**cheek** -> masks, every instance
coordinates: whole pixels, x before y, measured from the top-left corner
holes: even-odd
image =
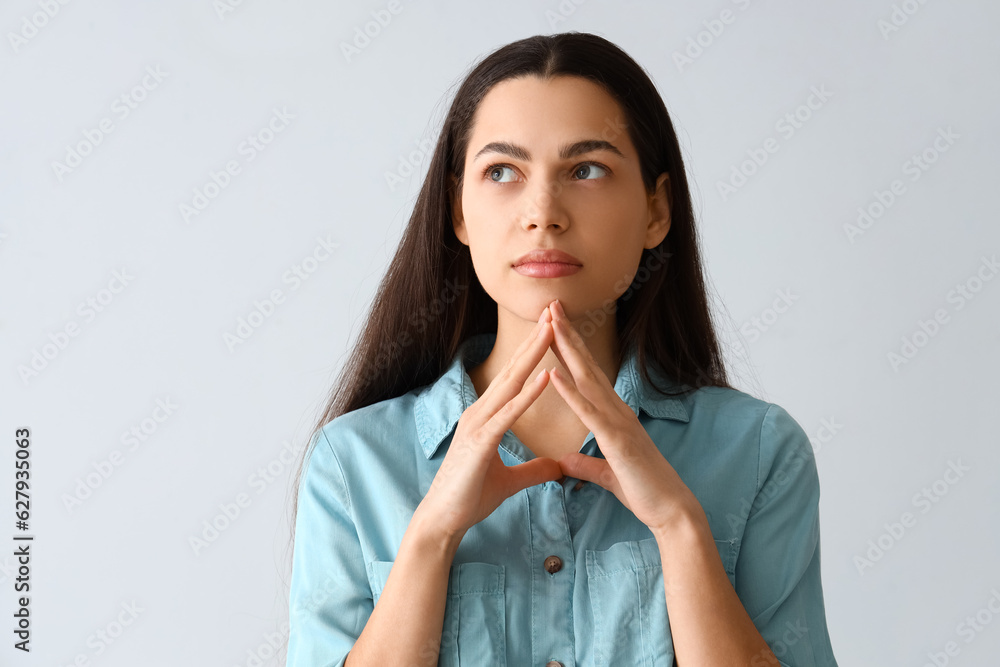
[[[479,197],[473,196],[464,200],[462,210],[467,230],[467,234],[470,238],[490,242],[497,232],[502,218],[498,211],[496,206],[491,206]]]
[[[470,252],[474,269],[481,284],[485,287],[495,284],[503,278],[504,270],[508,267],[503,263],[506,255],[497,238],[493,238],[485,226],[476,226],[470,230]]]
[[[592,278],[594,291],[599,293],[605,298],[616,298],[624,293],[633,280],[636,273],[641,252],[641,242],[634,244],[625,244],[619,236],[616,242],[609,242],[604,246],[608,250],[602,254],[600,265],[596,266]]]

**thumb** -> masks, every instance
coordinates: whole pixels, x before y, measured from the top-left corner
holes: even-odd
[[[616,487],[614,473],[606,460],[576,452],[567,455],[559,459],[559,465],[565,475],[595,483],[610,491],[614,491]]]
[[[510,496],[528,487],[545,482],[559,479],[563,474],[559,465],[554,459],[546,457],[539,457],[529,461],[507,468],[510,474]]]

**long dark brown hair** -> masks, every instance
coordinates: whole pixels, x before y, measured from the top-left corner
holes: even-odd
[[[608,311],[615,317],[620,351],[635,345],[643,377],[652,384],[646,364],[653,363],[668,376],[690,387],[730,387],[708,304],[689,189],[679,144],[665,105],[646,71],[621,49],[604,38],[589,33],[569,32],[518,40],[494,51],[473,68],[459,87],[445,119],[415,205],[394,256],[376,292],[367,319],[309,439],[336,417],[434,382],[446,370],[461,343],[475,334],[497,331],[497,305],[483,289],[475,274],[469,249],[456,238],[452,225],[452,201],[461,190],[467,146],[475,113],[483,97],[496,83],[516,77],[580,76],[602,86],[623,108],[629,138],[637,151],[647,192],[652,194],[659,175],[666,172],[671,224],[668,234],[657,248],[643,250],[638,272],[629,287]],[[312,448],[306,446],[295,477],[291,526],[293,543],[300,477]]]

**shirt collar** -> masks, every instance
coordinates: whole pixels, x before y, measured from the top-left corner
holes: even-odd
[[[416,429],[422,450],[428,459],[432,458],[442,442],[455,429],[461,414],[479,398],[466,368],[476,366],[488,356],[495,342],[496,333],[484,333],[471,336],[461,344],[450,365],[435,382],[425,387],[417,396],[415,402]],[[682,398],[664,396],[644,381],[639,370],[637,354],[633,345],[627,352],[620,367],[614,388],[616,392],[638,417],[640,409],[653,417],[670,419],[683,422],[689,422],[688,410]],[[682,386],[649,368],[660,386],[667,386],[669,391],[677,391]]]

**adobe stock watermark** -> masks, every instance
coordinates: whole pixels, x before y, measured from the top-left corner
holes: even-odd
[[[332,598],[341,595],[346,595],[350,593],[342,578],[328,573],[321,582],[310,588],[304,597],[298,599],[293,606],[290,613],[290,618],[297,619],[314,613],[320,609]]]
[[[820,426],[817,428],[814,436],[809,438],[814,454],[818,455],[824,446],[833,440],[834,437],[844,428],[844,424],[838,423],[837,419],[834,415],[833,417],[825,417],[820,420]]]
[[[399,155],[395,172],[385,170],[384,177],[390,192],[394,192],[396,187],[416,172],[423,163],[431,158],[434,147],[433,138],[425,137],[414,142],[418,148],[409,152],[406,156]]]
[[[37,4],[40,10],[22,17],[17,32],[9,31],[7,36],[13,52],[16,54],[22,49],[60,12],[62,7],[68,4],[70,0],[37,0]]]
[[[273,289],[262,299],[255,300],[249,314],[237,318],[235,330],[225,331],[222,337],[227,348],[231,353],[248,340],[268,319],[274,315],[279,305],[284,304],[288,295],[279,287]],[[316,237],[316,243],[311,252],[302,259],[292,264],[282,275],[281,280],[282,284],[289,285],[288,293],[295,292],[327,261],[332,257],[333,252],[340,244],[332,241],[329,234],[324,237]]]
[[[916,526],[920,515],[925,515],[948,494],[952,487],[958,483],[971,468],[963,464],[961,459],[948,460],[948,466],[940,477],[912,496],[911,503],[919,511],[919,515],[909,511],[902,512],[896,521],[884,523],[885,531],[874,539],[869,541],[867,550],[861,555],[855,555],[853,562],[859,574],[863,576],[866,570],[870,569],[905,536],[908,530]]]
[[[66,176],[82,165],[87,157],[117,128],[116,123],[123,121],[148,98],[149,93],[158,88],[169,75],[158,65],[145,67],[145,73],[140,82],[116,97],[110,105],[110,115],[104,117],[93,127],[86,127],[81,130],[83,138],[74,143],[66,145],[63,161],[53,160],[51,165],[58,182],[62,182]]]
[[[625,301],[629,299],[665,265],[673,253],[667,252],[662,244],[649,250],[645,260],[638,268],[634,276],[625,275],[614,284],[614,293],[621,292],[621,296],[615,299],[606,299],[601,307],[587,310],[584,315],[583,322],[577,325],[578,332],[583,338],[588,338],[611,317],[616,313],[618,301]]]
[[[188,544],[197,558],[241,517],[246,509],[250,507],[254,496],[260,496],[272,485],[295,463],[297,454],[302,451],[306,443],[293,444],[285,440],[278,454],[249,474],[245,484],[255,492],[253,497],[248,490],[240,491],[231,499],[218,504],[219,511],[202,522],[199,532],[189,535]]]
[[[38,377],[68,346],[72,339],[81,334],[81,327],[92,322],[98,314],[104,312],[124,289],[134,280],[134,276],[130,275],[127,268],[113,271],[112,276],[107,285],[92,296],[86,298],[78,304],[76,311],[83,322],[71,318],[58,330],[47,334],[48,341],[38,347],[32,348],[29,362],[18,365],[17,372],[24,386],[28,385],[31,380]]]
[[[121,602],[118,610],[110,621],[87,636],[85,644],[89,652],[79,652],[72,661],[66,663],[66,667],[85,667],[91,664],[90,660],[101,656],[115,644],[120,641],[127,629],[134,625],[140,614],[145,612],[145,608],[139,607],[137,601],[133,600],[129,602]]]
[[[879,30],[884,40],[888,40],[890,36],[897,32],[908,23],[911,18],[926,4],[927,0],[903,0],[903,2],[892,5],[892,9],[887,18],[881,18],[877,21],[876,26]]]
[[[782,488],[795,478],[795,474],[808,464],[815,461],[815,457],[825,445],[829,444],[845,426],[837,422],[837,417],[821,418],[820,426],[812,438],[807,435],[812,452],[811,456],[800,448],[786,454],[780,463],[775,463],[771,477],[754,496],[742,498],[739,504],[739,513],[727,512],[726,519],[731,529],[738,534],[742,532],[757,498],[767,501],[774,497]]]
[[[399,356],[399,350],[417,342],[411,331],[421,333],[434,321],[445,313],[449,304],[453,303],[460,293],[468,288],[468,284],[461,284],[453,282],[449,279],[445,279],[443,288],[438,296],[433,300],[429,306],[422,306],[414,311],[405,329],[386,345],[382,347],[375,359],[375,366],[377,370],[386,370]]]
[[[716,184],[717,190],[723,202],[740,189],[758,172],[781,147],[781,140],[788,141],[814,117],[815,112],[823,108],[834,94],[826,88],[825,84],[810,87],[810,92],[803,103],[785,114],[775,122],[774,128],[781,138],[767,137],[760,146],[747,149],[747,159],[732,165],[727,181],[717,180]]]
[[[968,615],[955,627],[955,634],[962,638],[967,645],[974,641],[1000,613],[1000,591],[995,587],[990,589],[991,596],[979,610],[973,615]],[[940,651],[932,651],[927,653],[928,660],[921,667],[944,667],[950,663],[952,658],[957,657],[961,652],[961,647],[956,640],[948,640]]]
[[[193,198],[189,201],[183,201],[178,204],[178,210],[182,219],[186,224],[190,224],[192,219],[204,212],[217,197],[232,184],[233,178],[243,172],[239,157],[227,160],[219,171],[209,170],[208,180],[193,189]],[[272,115],[262,128],[246,137],[237,147],[237,156],[243,156],[245,164],[253,162],[290,124],[296,117],[285,108],[272,108]]]
[[[775,325],[782,315],[788,312],[792,306],[800,297],[792,293],[790,288],[775,290],[775,297],[770,305],[762,310],[759,314],[752,316],[741,324],[738,330],[750,343],[756,342],[761,336]],[[737,340],[732,345],[741,354],[745,354],[746,350],[741,341]]]
[[[374,10],[370,13],[372,18],[361,26],[355,26],[351,42],[340,41],[340,48],[347,63],[351,63],[353,59],[360,55],[382,31],[392,23],[394,17],[399,15],[404,10],[400,0],[389,0],[385,7]]]
[[[551,30],[555,31],[557,25],[566,21],[577,11],[577,8],[586,3],[587,0],[561,0],[553,12],[553,9],[546,10],[544,15]]]
[[[652,608],[648,604],[643,608],[637,604],[627,604],[606,615],[603,624],[595,628],[593,643],[594,647],[594,665],[613,665],[623,667],[622,654],[629,654],[636,650],[636,645],[641,637],[652,628],[656,631],[663,632],[661,613],[669,617],[669,611],[659,605],[665,605],[665,600],[661,600],[665,589],[661,564],[643,564],[643,567],[652,570],[656,589],[660,591]],[[672,667],[678,663],[672,659],[669,663]],[[663,658],[665,663],[666,654],[655,658]],[[641,664],[650,664],[644,660]]]
[[[282,621],[275,631],[266,633],[262,636],[262,640],[257,646],[246,651],[246,659],[241,663],[243,667],[261,667],[278,655],[282,646],[286,643],[290,633],[290,621]]]
[[[911,362],[951,320],[951,315],[946,306],[936,309],[928,319],[918,319],[916,328],[909,334],[900,338],[900,348],[887,352],[887,360],[893,371],[898,373],[900,367]],[[954,311],[961,310],[981,292],[985,285],[995,277],[1000,269],[995,253],[990,257],[982,256],[979,266],[966,280],[955,285],[945,296],[945,301],[949,304],[954,304]]]
[[[7,552],[8,555],[0,556],[0,585],[5,585],[9,582],[13,582],[10,589],[15,590],[13,586],[23,586],[24,578],[26,570],[22,570],[23,565],[19,561],[18,555],[13,549]],[[30,637],[23,638],[30,642]],[[25,632],[30,633],[30,628]]]
[[[855,223],[844,223],[843,228],[848,241],[853,245],[856,238],[862,235],[878,222],[899,199],[908,192],[907,184],[901,179],[894,179],[885,190],[876,189],[867,203],[857,209],[858,216]],[[942,154],[948,151],[961,136],[954,132],[951,126],[937,128],[937,134],[929,146],[905,160],[900,168],[904,176],[908,176],[911,183],[919,180],[938,160]]]
[[[0,556],[0,585],[6,584],[9,581],[13,580],[19,569],[18,564],[15,559],[8,555]]]
[[[220,21],[224,21],[227,17],[227,15],[232,13],[239,7],[243,5],[243,0],[213,0],[212,5]]]
[[[791,648],[800,642],[804,636],[808,634],[808,627],[801,617],[794,622],[787,620],[780,638],[767,643],[772,655],[763,649],[752,657],[750,663],[751,667],[781,667],[773,658],[781,658],[787,654]]]
[[[679,72],[683,73],[684,69],[690,66],[706,52],[726,30],[730,26],[736,22],[738,15],[732,10],[727,8],[720,11],[718,16],[702,22],[704,29],[689,37],[685,49],[673,51],[672,58]],[[745,11],[751,4],[751,0],[732,0],[732,3],[738,7],[740,11]]]
[[[168,396],[164,398],[157,398],[150,414],[121,433],[119,440],[125,447],[125,452],[116,448],[106,457],[91,463],[90,470],[85,475],[77,477],[72,491],[63,493],[60,498],[67,512],[71,514],[82,506],[85,501],[92,497],[95,491],[103,486],[126,460],[126,453],[137,452],[160,428],[179,407]]]

